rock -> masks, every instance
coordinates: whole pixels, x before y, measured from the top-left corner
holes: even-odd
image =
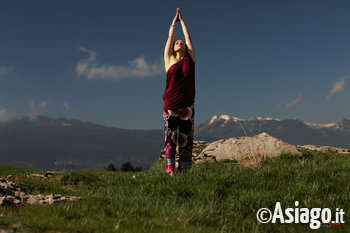
[[[5,197],[2,201],[2,205],[11,205],[18,204],[16,201],[16,203],[14,202],[15,198],[12,196],[5,196]]]
[[[293,154],[301,154],[294,145],[291,145],[271,136],[266,133],[262,133],[253,137],[239,137],[220,140],[213,142],[206,147],[195,160],[196,164],[197,163],[208,161],[217,161],[226,159],[233,160],[239,160],[243,159],[247,157],[255,157],[258,155],[270,156],[272,157],[279,156],[283,152],[289,152]]]
[[[51,204],[55,202],[62,201],[82,200],[82,197],[68,196],[66,197],[59,194],[41,195],[43,194],[34,195],[23,192],[20,187],[22,185],[19,183],[15,183],[2,178],[0,178],[0,206],[5,205],[16,206],[26,204]]]
[[[14,195],[16,196],[20,196],[21,195],[21,191],[15,191]]]
[[[323,151],[321,152],[329,151],[333,151],[337,153],[344,154],[350,154],[350,149],[346,148],[340,148],[328,146],[312,145],[298,145],[297,148],[298,150],[305,149],[311,150],[314,151]]]
[[[8,226],[5,228],[0,228],[0,233],[25,233],[23,232],[18,230],[21,228],[21,224],[13,224],[9,226]],[[3,214],[0,214],[0,218],[2,215]],[[0,226],[3,227],[5,226]]]
[[[21,200],[14,198],[13,200],[13,204],[17,205],[21,203]]]
[[[205,145],[209,143],[205,141],[194,141],[193,143],[194,147],[202,145]]]
[[[44,175],[44,176],[49,177],[58,172],[54,171],[47,171]]]
[[[20,233],[20,232],[14,229],[0,229],[0,233]]]
[[[4,198],[5,199],[4,195],[3,197],[0,197],[0,207],[3,203]]]
[[[279,156],[283,152],[289,152],[293,154],[301,154],[300,151],[303,148],[315,151],[326,151],[330,150],[342,154],[350,154],[350,149],[344,148],[339,148],[327,146],[309,145],[300,145],[296,146],[289,144],[271,136],[266,133],[262,133],[253,137],[238,137],[226,139],[223,139],[210,143],[203,141],[194,141],[193,144],[192,160],[196,163],[211,161],[217,161],[225,159],[234,160],[241,160],[246,157],[255,157],[258,155],[275,157],[273,156]],[[162,149],[159,156],[159,160],[166,159],[165,150]],[[177,149],[177,153],[174,159],[178,160],[178,146]]]
[[[34,173],[25,175],[28,177],[36,177],[45,178],[50,177],[54,174],[58,172],[52,171],[46,171],[46,173],[44,174],[36,174]]]
[[[62,197],[60,194],[55,194],[54,196],[53,194],[53,199],[58,199]]]

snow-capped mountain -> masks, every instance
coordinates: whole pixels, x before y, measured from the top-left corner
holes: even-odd
[[[243,119],[227,115],[217,115],[195,128],[195,139],[200,140],[213,141],[226,138],[242,136],[252,136],[264,132],[292,144],[310,144],[327,145],[341,147],[350,147],[350,118],[344,118],[339,122],[324,124],[314,123],[310,123],[295,119],[281,120],[276,118],[264,117],[252,117],[249,119]]]

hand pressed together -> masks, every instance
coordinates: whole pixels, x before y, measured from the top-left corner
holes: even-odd
[[[177,11],[175,16],[173,20],[173,23],[179,22],[183,21],[180,11],[179,7],[178,9],[177,7]]]

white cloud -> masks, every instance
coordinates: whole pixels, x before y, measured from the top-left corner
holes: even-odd
[[[41,102],[37,103],[34,101],[32,100],[28,102],[29,110],[28,116],[29,116],[35,119],[36,115],[42,114],[42,113],[46,108],[48,105],[49,101],[47,100],[42,100]]]
[[[42,108],[46,108],[46,107],[48,103],[48,101],[42,101],[39,106]]]
[[[16,116],[17,115],[13,112],[8,112],[6,109],[2,108],[0,110],[0,122],[3,122],[8,121],[15,118]]]
[[[278,108],[285,104],[287,101],[283,100],[285,101],[282,101],[276,104],[277,109]]]
[[[38,114],[36,113],[28,113],[30,114],[25,114],[25,116],[29,118],[31,120],[36,120],[38,116]]]
[[[63,109],[63,113],[67,113],[71,108],[68,102],[65,102],[61,105]]]
[[[33,101],[31,101],[28,103],[30,108],[33,109],[45,109],[49,101],[45,100],[44,100],[39,103],[35,103],[35,101],[31,100]]]
[[[82,60],[78,62],[76,67],[76,71],[78,75],[85,75],[88,79],[105,78],[109,79],[118,80],[125,77],[148,77],[164,73],[164,66],[161,56],[159,60],[151,64],[146,61],[144,56],[142,55],[132,60],[127,61],[128,65],[124,65],[126,66],[111,64],[113,65],[105,64],[100,64],[96,58],[96,52],[81,47],[80,50],[88,54],[90,56],[86,59]]]
[[[287,109],[294,106],[298,103],[302,101],[303,100],[303,96],[304,95],[300,94],[298,96],[285,105],[285,109]]]
[[[7,73],[11,73],[14,69],[15,68],[11,67],[0,66],[0,75],[3,74]]]
[[[280,102],[276,104],[276,108],[277,106],[278,108],[282,106],[286,109],[290,108],[294,106],[298,103],[302,101],[304,98],[302,94],[299,94],[298,96],[291,100],[285,100]]]
[[[327,102],[328,102],[333,95],[338,92],[341,91],[346,83],[346,80],[350,77],[348,76],[344,76],[346,77],[341,77],[333,86],[330,90],[330,91],[327,97],[325,98]]]

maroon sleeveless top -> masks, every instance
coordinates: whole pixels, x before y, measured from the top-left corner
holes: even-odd
[[[178,62],[172,65],[168,70],[166,74],[167,75],[166,86],[163,96],[164,104],[164,109],[172,110],[185,107],[190,106],[194,103],[195,95],[195,64],[190,56],[187,52],[186,55]]]

